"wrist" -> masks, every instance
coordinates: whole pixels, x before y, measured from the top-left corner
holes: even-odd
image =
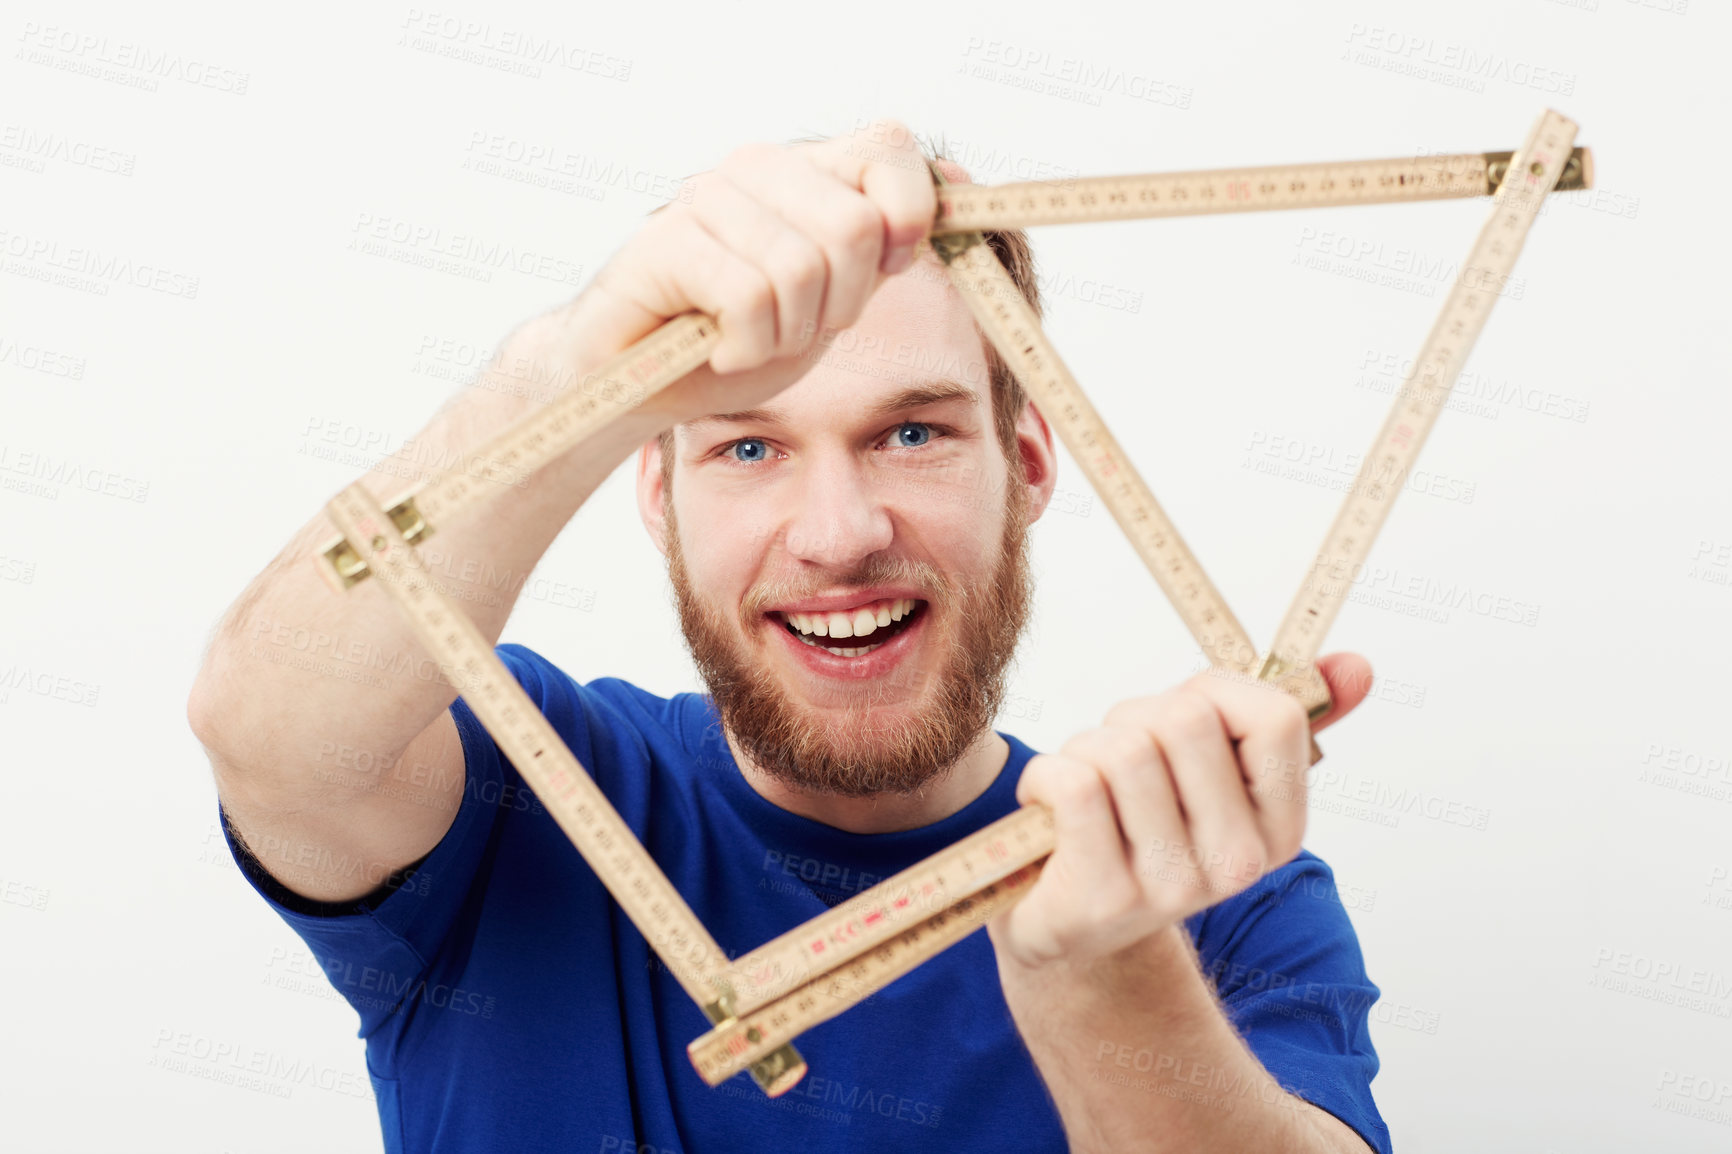
[[[1007,997],[1037,997],[1058,988],[1095,991],[1109,1000],[1128,990],[1147,992],[1150,981],[1169,980],[1171,976],[1197,973],[1196,955],[1182,923],[1174,923],[1110,954],[1078,959],[1064,956],[1040,962],[1022,961],[1003,948],[996,949],[1000,977]]]
[[[573,300],[521,324],[501,344],[484,375],[483,384],[524,399],[524,410],[538,409],[576,390],[596,392],[611,402],[604,406],[611,419],[593,434],[628,452],[668,424],[642,406],[627,403],[633,388],[623,383],[604,383],[592,374],[657,326],[653,323],[639,333],[627,328],[601,304],[596,304],[593,286]]]

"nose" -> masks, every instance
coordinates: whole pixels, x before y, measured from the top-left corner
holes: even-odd
[[[846,453],[819,453],[810,454],[792,499],[796,503],[785,524],[784,547],[792,558],[842,570],[857,568],[869,555],[889,547],[895,532],[890,514],[859,462]]]

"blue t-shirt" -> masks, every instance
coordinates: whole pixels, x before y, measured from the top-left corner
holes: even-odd
[[[451,707],[466,757],[466,791],[450,831],[404,881],[366,901],[340,904],[309,902],[277,884],[229,837],[247,878],[303,940],[357,1014],[388,1152],[508,1151],[571,1154],[747,1154],[754,1151],[1063,1152],[1061,1122],[1006,1008],[989,937],[981,931],[796,1041],[810,1072],[786,1095],[769,1100],[744,1073],[712,1090],[696,1076],[685,1047],[711,1024],[661,964],[460,697]],[[740,955],[1016,809],[1015,785],[1033,750],[1008,734],[1009,760],[989,790],[957,813],[923,828],[874,836],[847,833],[786,811],[762,799],[740,775],[707,696],[688,692],[664,699],[615,677],[580,684],[529,648],[509,643],[496,651],[730,957]],[[1390,1142],[1368,1086],[1378,1067],[1366,1024],[1377,994],[1326,864],[1305,851],[1296,860],[1185,923],[1224,1006],[1253,1051],[1280,1084],[1342,1119],[1381,1152]],[[1159,1038],[1101,1040],[1098,1075],[1146,1092],[1187,1093],[1200,1072],[1163,1056]]]

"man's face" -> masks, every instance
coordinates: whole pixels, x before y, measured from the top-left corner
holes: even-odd
[[[987,731],[1003,697],[1006,670],[1028,616],[1031,594],[1026,528],[1050,490],[1050,435],[1030,409],[1019,423],[1019,437],[1031,440],[1043,474],[1032,495],[994,433],[984,349],[965,306],[934,259],[928,255],[880,288],[855,326],[807,352],[814,366],[801,380],[743,419],[690,421],[676,430],[671,493],[662,492],[669,571],[685,636],[725,727],[755,767],[795,789],[854,797],[917,790],[945,774]],[[657,469],[649,456],[639,484]]]

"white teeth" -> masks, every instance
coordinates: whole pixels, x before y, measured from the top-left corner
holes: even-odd
[[[915,608],[916,600],[908,598],[898,598],[875,607],[865,607],[849,612],[814,613],[785,612],[780,615],[801,634],[836,638],[863,637],[904,618]]]

